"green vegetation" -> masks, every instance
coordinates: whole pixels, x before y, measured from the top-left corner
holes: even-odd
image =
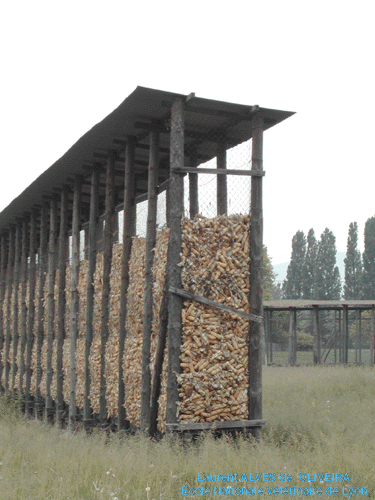
[[[171,444],[166,440],[159,442],[150,441],[139,436],[125,437],[97,433],[87,436],[84,432],[68,433],[35,421],[25,421],[20,415],[18,406],[2,398],[0,405],[0,499],[5,500],[66,500],[71,499],[104,500],[145,499],[150,500],[196,498],[181,495],[181,486],[198,487],[197,474],[265,473],[272,472],[279,475],[285,472],[294,476],[288,487],[338,487],[341,494],[343,483],[353,488],[367,487],[367,498],[375,498],[375,437],[372,429],[375,416],[375,400],[373,396],[375,381],[375,370],[370,367],[266,367],[263,374],[264,416],[267,420],[261,444],[240,439],[235,443],[228,438],[215,440],[207,435],[194,445]],[[303,483],[297,480],[298,473],[349,473],[350,483],[315,482]],[[213,494],[198,498],[233,498]],[[255,483],[247,483],[240,486],[253,487]],[[281,486],[279,479],[270,486]],[[208,486],[227,486],[219,482]],[[263,482],[257,485],[265,488],[268,484]]]

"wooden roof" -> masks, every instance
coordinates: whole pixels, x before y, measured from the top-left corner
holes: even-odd
[[[14,224],[17,219],[29,214],[32,208],[40,206],[45,199],[59,192],[64,184],[72,186],[75,174],[80,174],[83,178],[83,209],[82,222],[85,222],[85,215],[89,201],[91,169],[100,164],[104,167],[107,161],[109,149],[116,152],[116,204],[122,204],[123,198],[124,154],[127,136],[132,136],[136,138],[135,172],[137,195],[141,195],[147,192],[147,173],[149,149],[149,130],[157,128],[160,132],[159,156],[160,160],[159,177],[159,185],[169,178],[169,125],[171,104],[176,97],[183,97],[186,103],[185,112],[185,150],[195,141],[198,146],[198,163],[203,163],[216,156],[216,144],[209,137],[209,131],[226,130],[227,147],[232,147],[252,137],[252,115],[257,108],[263,112],[265,130],[279,123],[295,113],[290,112],[224,102],[195,97],[194,94],[184,95],[142,87],[137,87],[116,109],[79,139],[66,153],[44,172],[0,213],[0,234],[8,231],[10,224]],[[104,211],[104,170],[101,179],[101,186],[99,208]],[[198,134],[202,139],[197,143]],[[201,132],[207,132],[204,138]],[[70,208],[72,204],[71,195]]]

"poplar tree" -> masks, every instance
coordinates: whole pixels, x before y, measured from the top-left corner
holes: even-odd
[[[362,264],[361,255],[357,247],[358,239],[358,226],[356,222],[352,222],[349,226],[346,257],[344,260],[345,266],[344,300],[357,300],[361,297],[362,287],[361,279],[362,275]]]
[[[364,244],[363,263],[362,286],[362,295],[363,299],[371,300],[375,299],[375,215],[366,221],[364,235]]]
[[[303,231],[297,231],[292,240],[292,250],[291,259],[287,271],[287,275],[283,285],[283,299],[298,299],[302,298],[303,278],[303,271],[306,249],[306,239]]]
[[[331,300],[340,299],[341,293],[341,286],[339,270],[336,264],[336,253],[335,236],[327,227],[322,234],[318,246],[315,277],[315,299],[322,300]]]
[[[307,248],[304,262],[303,271],[303,280],[302,299],[310,299],[314,298],[315,292],[315,282],[316,262],[317,258],[318,244],[315,235],[314,230],[311,228],[308,233],[307,238]]]

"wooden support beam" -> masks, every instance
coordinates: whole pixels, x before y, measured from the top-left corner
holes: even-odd
[[[46,417],[48,421],[52,421],[54,416],[53,403],[51,392],[51,386],[53,373],[52,360],[52,355],[54,335],[54,321],[55,313],[54,290],[55,285],[56,253],[57,225],[57,200],[56,196],[52,196],[50,203],[50,223],[49,232],[48,255],[48,287],[47,310],[47,347],[46,380],[46,405],[45,409],[46,413]]]
[[[10,229],[9,239],[8,254],[7,275],[6,279],[7,297],[7,314],[5,355],[5,391],[9,391],[9,382],[10,370],[11,366],[9,360],[10,353],[11,335],[11,302],[13,289],[12,278],[12,271],[14,263],[15,247],[15,228],[13,225]]]
[[[198,186],[198,175],[195,173],[189,173],[189,205],[190,203],[189,212],[190,218],[193,219],[199,212]],[[197,152],[195,148],[194,148],[190,156],[189,160],[190,168],[196,169],[197,165]]]
[[[76,347],[78,335],[79,293],[78,292],[80,259],[80,224],[81,194],[82,180],[80,176],[76,174],[74,185],[73,215],[72,226],[72,248],[71,271],[71,278],[70,289],[71,293],[70,302],[70,382],[69,417],[69,428],[74,428],[77,414],[76,399]]]
[[[171,169],[167,208],[167,217],[170,230],[166,272],[169,285],[178,289],[182,289],[180,258],[182,239],[181,223],[184,210],[184,200],[183,177],[173,170],[182,167],[184,163],[184,104],[182,98],[178,98],[172,103],[171,114],[170,155]],[[166,423],[178,423],[177,404],[179,400],[177,377],[181,370],[180,361],[182,330],[182,316],[183,298],[176,294],[171,294],[169,300],[168,325],[168,369]]]
[[[103,283],[101,309],[101,358],[100,381],[100,420],[103,425],[107,421],[106,400],[105,360],[105,355],[106,345],[109,333],[108,325],[109,319],[110,276],[111,265],[112,261],[112,240],[114,219],[115,203],[114,177],[115,165],[115,152],[110,152],[109,160],[107,165],[106,182],[105,213],[104,239],[103,262],[104,260],[103,271]]]
[[[227,175],[217,175],[217,214],[218,216],[227,214]],[[227,163],[226,146],[225,140],[221,139],[217,144],[217,170],[226,170]]]
[[[373,305],[371,308],[371,331],[370,336],[371,334],[370,354],[370,365],[373,365],[375,362],[375,335],[375,309]]]
[[[262,317],[251,314],[244,311],[238,310],[229,306],[227,306],[221,303],[213,301],[204,297],[196,295],[190,292],[171,286],[169,288],[170,292],[186,299],[195,301],[197,302],[229,313],[255,322],[261,324],[263,320]]]
[[[64,409],[63,386],[64,375],[63,368],[63,346],[66,335],[65,315],[66,311],[66,295],[65,291],[66,285],[66,266],[68,255],[68,217],[67,213],[68,195],[68,187],[64,185],[61,193],[60,210],[59,250],[59,264],[58,268],[59,272],[58,301],[57,339],[57,352],[56,375],[57,390],[56,399],[56,422],[59,426],[62,422]]]
[[[262,176],[253,176],[251,183],[250,229],[249,243],[250,253],[250,291],[249,295],[250,313],[259,316],[263,316],[263,223],[262,190]],[[249,377],[248,404],[249,420],[262,419],[262,359],[261,324],[254,322],[250,322],[249,327],[249,348],[248,367]],[[252,157],[252,172],[263,172],[263,119],[260,113],[254,115],[253,122]],[[255,428],[253,435],[258,440],[261,435],[261,428]]]
[[[127,306],[127,296],[129,284],[129,265],[131,253],[132,242],[132,238],[135,227],[135,205],[134,198],[135,194],[134,173],[135,141],[135,137],[128,137],[126,149],[124,192],[124,198],[123,231],[121,271],[120,305],[119,326],[119,378],[118,401],[118,425],[120,429],[128,428],[129,424],[126,420],[126,414],[124,406],[125,402],[125,386],[123,376],[123,367],[124,347],[127,334],[126,326]]]
[[[150,424],[150,407],[151,381],[150,360],[153,312],[153,276],[152,272],[154,259],[154,251],[156,244],[157,190],[156,189],[158,180],[158,161],[159,133],[151,130],[150,137],[150,152],[148,178],[148,210],[145,249],[145,276],[143,302],[143,333],[142,356],[142,375],[141,398],[141,408],[140,423],[141,431],[148,435]]]
[[[3,306],[5,297],[6,283],[6,246],[5,235],[1,235],[0,240],[0,250],[1,254],[0,261],[0,352],[3,352],[6,327],[5,329],[3,310]],[[0,357],[0,381],[2,380],[2,376],[4,367],[2,357]],[[3,388],[1,382],[0,383],[0,387]]]
[[[17,367],[17,353],[19,337],[18,324],[19,313],[18,309],[19,305],[19,299],[18,295],[21,259],[21,222],[19,219],[16,224],[15,245],[15,256],[13,272],[13,293],[14,297],[13,304],[13,331],[12,348],[13,352],[12,359],[12,391],[16,390],[15,389],[15,382]]]
[[[269,310],[269,362],[272,363],[273,363],[273,311],[271,310]]]
[[[48,225],[47,220],[48,216],[47,212],[48,208],[48,202],[43,202],[41,210],[40,239],[40,243],[38,259],[38,315],[37,338],[37,352],[36,375],[36,417],[41,418],[43,414],[43,399],[41,395],[40,388],[42,376],[41,358],[42,354],[42,348],[44,337],[44,321],[45,315],[44,292],[44,287],[46,278],[47,264],[48,259],[47,255],[48,247]]]
[[[22,222],[21,251],[20,283],[21,287],[20,330],[20,350],[19,365],[18,369],[20,373],[19,384],[20,395],[25,396],[25,385],[24,381],[25,371],[25,363],[27,327],[27,312],[26,297],[27,275],[27,253],[28,255],[27,246],[28,219],[24,218]]]
[[[30,220],[29,253],[29,272],[28,276],[29,286],[28,316],[26,346],[26,370],[25,393],[25,410],[26,414],[31,413],[33,406],[33,402],[31,399],[30,389],[31,383],[31,371],[32,351],[34,343],[34,332],[33,334],[35,319],[35,308],[36,266],[36,209],[32,209]]]
[[[313,361],[314,365],[321,364],[321,343],[319,315],[319,308],[316,304],[313,308],[312,312],[313,334]]]
[[[296,365],[297,359],[297,347],[296,330],[297,316],[297,312],[296,308],[290,308],[289,327],[289,345],[288,364],[292,366]]]
[[[87,252],[88,256],[87,284],[86,305],[86,318],[85,341],[84,381],[84,399],[83,418],[85,422],[91,418],[90,395],[90,389],[91,383],[89,359],[93,337],[93,323],[94,301],[95,288],[94,285],[94,277],[96,266],[97,246],[98,208],[98,202],[99,180],[100,172],[97,168],[92,171],[91,184],[90,217],[89,221],[88,240],[88,248]]]
[[[349,330],[349,322],[348,311],[348,307],[347,305],[343,305],[343,363],[346,364],[348,363],[348,350]]]

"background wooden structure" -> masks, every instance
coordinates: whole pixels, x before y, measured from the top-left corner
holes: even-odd
[[[69,416],[69,425],[82,418],[87,425],[92,425],[93,417],[89,402],[90,377],[88,361],[93,335],[92,329],[94,294],[92,285],[97,251],[103,250],[104,266],[101,305],[101,369],[99,422],[107,426],[106,409],[105,349],[108,338],[110,278],[113,243],[118,241],[118,212],[124,209],[123,226],[119,340],[119,376],[118,427],[126,429],[127,423],[123,405],[126,389],[123,382],[121,358],[126,337],[127,293],[129,282],[129,260],[135,225],[135,204],[147,199],[149,204],[146,252],[146,280],[144,290],[144,332],[141,427],[146,430],[155,423],[150,421],[150,394],[155,399],[158,387],[151,387],[149,368],[149,351],[152,292],[150,285],[150,271],[152,267],[152,250],[155,243],[157,194],[167,189],[167,223],[170,228],[166,284],[162,312],[162,329],[168,328],[169,371],[167,397],[167,423],[177,425],[176,406],[179,397],[176,375],[180,370],[181,314],[183,299],[179,294],[171,292],[170,287],[181,289],[180,251],[181,247],[181,220],[184,214],[183,177],[190,174],[190,215],[194,216],[198,211],[197,175],[214,172],[198,166],[217,157],[217,207],[219,215],[227,212],[226,175],[250,175],[252,179],[250,217],[251,280],[250,313],[262,317],[262,223],[263,132],[294,113],[217,101],[138,87],[120,106],[83,136],[68,152],[41,175],[0,214],[0,346],[5,343],[6,358],[0,367],[5,373],[4,390],[8,390],[10,376],[15,377],[17,373],[16,359],[18,342],[22,343],[22,391],[27,409],[60,422],[64,416],[64,405],[62,393],[62,346],[65,338],[70,338],[70,387]],[[77,290],[82,244],[88,261],[85,354],[85,383],[83,413],[77,410],[75,393],[77,328],[79,301]],[[251,321],[249,348],[249,419],[258,430],[262,421],[261,346],[261,324]],[[226,150],[253,138],[253,156],[251,170],[227,169]],[[37,354],[36,366],[37,376],[35,398],[30,394],[30,371],[34,323],[36,332]],[[43,338],[47,338],[47,360],[46,381],[41,380],[41,351]],[[63,289],[70,286],[70,325],[64,323],[65,299]],[[57,373],[57,398],[53,399],[51,390],[52,370]],[[71,282],[64,284],[64,274],[69,254],[71,262]],[[38,317],[34,317],[34,286],[38,287]],[[53,368],[52,345],[57,340],[57,363]],[[7,311],[7,325],[3,322],[2,312],[5,299]],[[13,307],[13,339],[10,338],[11,307]],[[42,382],[46,384],[46,399],[42,398],[40,390]],[[55,274],[58,270],[60,278],[59,287],[55,292]],[[27,280],[29,288],[29,308],[25,303]],[[56,292],[58,296],[57,318],[54,304]],[[58,335],[54,338],[54,320],[58,325]],[[42,299],[46,285],[48,289],[46,302]],[[17,291],[20,286],[22,290],[20,305]],[[163,340],[158,352],[163,350]]]

